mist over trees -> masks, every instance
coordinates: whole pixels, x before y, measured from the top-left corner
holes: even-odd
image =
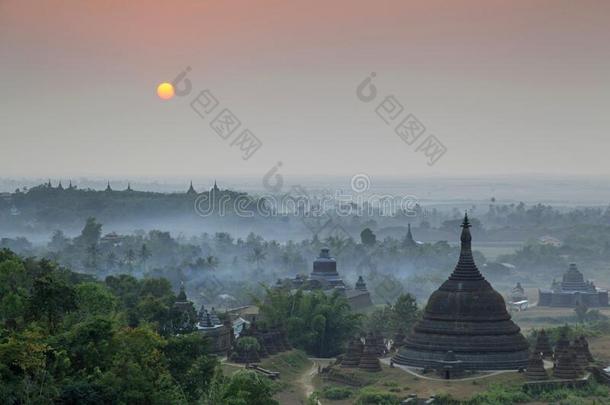
[[[462,212],[457,207],[441,209],[414,206],[415,216],[399,211],[389,214],[373,209],[360,216],[338,216],[331,211],[324,213],[325,227],[316,228],[303,212],[290,216],[253,217],[247,218],[225,212],[223,216],[199,217],[193,208],[197,197],[218,198],[211,190],[200,194],[166,194],[132,191],[101,191],[55,188],[47,184],[10,194],[10,199],[0,199],[0,223],[25,233],[0,239],[0,246],[27,256],[35,256],[53,260],[76,271],[102,278],[115,274],[129,274],[135,277],[165,277],[175,291],[182,281],[195,301],[231,305],[245,304],[263,292],[260,282],[271,286],[278,279],[310,273],[312,262],[321,247],[328,247],[337,259],[340,273],[352,285],[360,275],[364,276],[375,303],[391,303],[401,292],[409,292],[422,301],[452,269],[458,254],[457,243]],[[498,255],[496,262],[514,264],[520,281],[535,284],[561,274],[570,260],[599,272],[610,257],[609,213],[607,208],[554,208],[548,205],[502,204],[492,199],[487,207],[470,206],[475,244],[525,241],[511,252]],[[489,261],[479,252],[475,252],[477,262],[487,276],[501,281],[509,278],[505,268]],[[188,223],[201,220],[203,232],[181,233],[184,218]],[[34,230],[46,230],[48,238],[30,241],[23,236]],[[428,240],[413,246],[406,238],[406,226],[410,222],[415,240]],[[228,200],[245,197],[244,193],[220,190]],[[549,236],[561,241],[559,245],[540,243],[539,238]],[[148,221],[148,230],[135,229],[142,217]],[[115,232],[116,225],[108,225],[105,221],[116,224],[118,220],[128,232]],[[162,226],[156,227],[157,218],[168,220]],[[256,213],[255,197],[247,197]],[[220,294],[229,301],[218,303]],[[270,239],[267,234],[278,234]],[[386,285],[397,286],[389,290]]]

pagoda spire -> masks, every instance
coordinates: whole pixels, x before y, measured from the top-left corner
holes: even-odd
[[[62,185],[61,181],[60,179],[57,189],[60,190],[64,190],[63,186]]]
[[[187,189],[187,194],[191,195],[192,194],[197,194],[197,193],[193,186],[193,182],[191,180],[190,185],[190,186],[188,190]]]
[[[469,229],[471,226],[466,212],[464,218],[462,225],[461,224],[462,230],[460,239],[461,241],[461,248],[459,260],[454,271],[453,272],[450,277],[451,280],[478,280],[483,279],[483,277],[476,266],[472,253],[471,244],[472,237]]]
[[[109,192],[113,191],[110,185],[109,181],[107,182],[107,186],[105,190],[105,191]]]
[[[131,187],[130,182],[128,182],[128,185],[126,190],[125,191],[129,192],[133,191]]]
[[[411,229],[411,225],[412,224],[408,223],[408,230],[404,241],[404,245],[408,247],[415,247],[418,245],[417,244],[413,237]]]

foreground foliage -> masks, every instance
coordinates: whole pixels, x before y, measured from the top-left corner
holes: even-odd
[[[219,374],[218,360],[209,354],[206,340],[197,333],[186,333],[183,320],[171,309],[175,298],[169,283],[166,279],[145,279],[140,281],[130,276],[108,277],[104,283],[70,271],[45,260],[21,259],[9,251],[0,251],[0,404],[108,404],[178,404],[199,403],[216,394],[213,405],[234,404],[272,404],[270,384],[249,372],[227,378]]]

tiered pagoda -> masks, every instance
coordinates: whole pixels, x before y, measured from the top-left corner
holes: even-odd
[[[373,372],[377,372],[382,370],[380,362],[378,356],[378,348],[376,340],[372,335],[368,335],[366,339],[362,355],[358,367],[363,370]]]
[[[516,286],[511,290],[511,297],[510,297],[512,302],[517,302],[525,300],[527,300],[527,296],[526,296],[524,288],[521,286],[520,282],[517,282]]]
[[[398,329],[398,330],[394,336],[392,344],[392,350],[396,351],[397,350],[404,345],[405,336],[403,328],[402,327]]]
[[[394,363],[409,366],[434,369],[445,357],[447,352],[452,351],[465,370],[504,370],[525,369],[528,363],[528,345],[518,326],[512,321],[502,297],[481,274],[475,264],[471,248],[470,224],[466,215],[462,225],[460,258],[455,269],[448,279],[430,297],[421,320],[415,324],[404,345],[393,359]]]
[[[575,362],[578,366],[580,369],[585,370],[589,363],[588,359],[586,355],[582,349],[583,349],[579,340],[577,339],[573,342],[572,347],[575,358]]]
[[[548,375],[545,369],[542,356],[540,352],[532,352],[529,359],[525,375],[528,380],[544,380],[548,379]]]
[[[313,270],[310,275],[309,279],[312,284],[319,283],[322,288],[332,288],[340,286],[345,288],[345,285],[342,279],[337,272],[337,264],[336,259],[330,256],[330,252],[328,248],[322,248],[318,257],[313,263]]]
[[[562,328],[560,332],[560,336],[555,345],[554,353],[554,357],[556,361],[558,360],[562,353],[568,351],[570,344],[567,334],[568,327],[566,326]]]
[[[557,363],[553,371],[553,377],[560,379],[575,379],[579,377],[581,373],[581,371],[575,361],[575,356],[572,350],[569,349],[562,352],[561,353],[558,358]]]
[[[578,269],[575,263],[571,263],[561,282],[554,281],[550,289],[539,289],[539,297],[538,306],[561,307],[566,307],[575,308],[579,303],[591,307],[609,307],[608,292],[609,291],[597,288],[593,282],[585,279],[583,275]]]
[[[580,344],[581,349],[585,355],[589,363],[594,361],[594,359],[589,349],[589,345],[587,340],[586,339],[582,334],[579,338],[577,338]]]
[[[536,353],[542,354],[543,358],[551,358],[553,355],[553,351],[547,334],[543,328],[538,334],[534,351]]]
[[[353,338],[350,342],[341,364],[341,368],[357,368],[360,362],[361,357],[363,352],[363,345],[360,338]]]

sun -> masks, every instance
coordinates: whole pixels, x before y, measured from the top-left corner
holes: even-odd
[[[173,85],[172,84],[167,82],[162,82],[164,83],[159,84],[157,88],[157,94],[160,98],[164,100],[168,100],[172,98],[175,94]]]

